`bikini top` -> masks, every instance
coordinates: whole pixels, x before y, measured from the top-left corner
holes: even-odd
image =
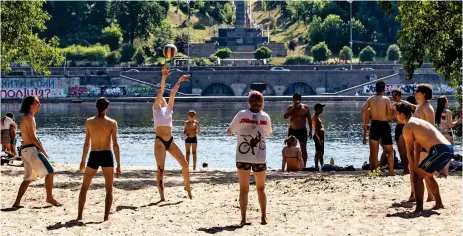
[[[165,126],[172,127],[172,115],[173,111],[167,106],[166,107],[162,107],[159,105],[157,109],[153,109],[153,115],[154,127],[155,129],[160,126]]]

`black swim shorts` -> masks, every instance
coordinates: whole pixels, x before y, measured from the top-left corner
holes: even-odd
[[[428,156],[420,163],[418,167],[423,170],[431,174],[436,174],[442,170],[449,162],[454,156],[454,150],[452,145],[438,144],[430,148]]]
[[[318,135],[313,135],[313,139],[315,144],[315,150],[318,152],[324,152],[324,143],[321,143],[321,140],[316,136]]]
[[[112,152],[109,150],[105,150],[103,151],[91,151],[90,154],[89,159],[87,163],[87,167],[89,167],[93,169],[97,169],[101,166],[102,167],[114,167],[114,164]]]
[[[395,130],[395,140],[397,144],[399,140],[401,135],[402,135],[403,127],[404,129],[405,124],[397,124]]]
[[[194,137],[188,137],[185,139],[185,143],[197,143],[197,137],[196,136]]]
[[[296,137],[299,142],[303,142],[306,143],[308,139],[307,127],[306,129],[305,127],[300,129],[295,129],[289,128],[288,131],[288,136],[290,136],[292,135]]]
[[[370,133],[370,139],[377,141],[381,140],[382,144],[385,145],[392,145],[392,141],[391,128],[388,122],[384,121],[372,120],[371,124]]]
[[[249,163],[241,162],[237,162],[236,165],[237,168],[241,170],[250,170],[252,167],[252,171],[255,172],[261,172],[266,171],[267,168],[265,163],[263,164]]]

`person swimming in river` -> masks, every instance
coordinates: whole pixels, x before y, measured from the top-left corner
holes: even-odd
[[[199,120],[195,120],[196,116],[196,112],[194,110],[190,110],[188,113],[188,119],[184,124],[184,134],[186,135],[185,144],[186,156],[186,160],[189,166],[190,154],[190,149],[193,157],[193,170],[197,169],[196,168],[197,158],[197,134],[201,132]]]

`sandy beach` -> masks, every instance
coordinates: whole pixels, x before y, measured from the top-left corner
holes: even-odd
[[[54,196],[65,205],[53,208],[45,202],[44,179],[32,182],[22,201],[24,208],[14,211],[9,211],[23,177],[23,167],[1,166],[2,199],[1,204],[1,235],[8,235],[206,235],[210,234],[229,235],[461,235],[462,227],[462,181],[461,172],[451,173],[450,177],[438,179],[445,209],[436,211],[426,210],[420,214],[412,214],[415,204],[405,202],[409,193],[409,176],[381,177],[368,177],[365,171],[329,173],[323,172],[283,172],[275,170],[268,170],[266,190],[268,201],[268,225],[261,225],[259,207],[255,190],[252,185],[249,196],[248,219],[250,225],[238,226],[240,220],[238,199],[239,195],[236,170],[232,169],[201,169],[191,173],[193,192],[193,200],[188,200],[179,169],[167,169],[165,180],[167,201],[158,203],[159,197],[155,183],[155,168],[123,167],[121,178],[115,180],[114,201],[109,221],[103,223],[104,201],[104,181],[101,171],[95,176],[88,194],[83,222],[76,222],[78,196],[83,176],[76,165],[54,165],[56,170]],[[425,209],[430,209],[435,203],[425,203]]]

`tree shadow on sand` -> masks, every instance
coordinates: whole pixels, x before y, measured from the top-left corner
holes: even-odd
[[[244,225],[234,225],[222,226],[218,226],[207,228],[201,228],[197,229],[197,231],[201,231],[210,234],[214,234],[219,233],[223,231],[234,231],[238,229],[242,228],[246,225],[251,225],[251,223],[247,223]]]
[[[439,215],[441,214],[437,212],[432,210],[424,210],[422,211],[417,213],[413,212],[398,212],[390,214],[387,214],[386,217],[398,217],[406,219],[409,219],[421,217],[429,217],[433,215]]]

